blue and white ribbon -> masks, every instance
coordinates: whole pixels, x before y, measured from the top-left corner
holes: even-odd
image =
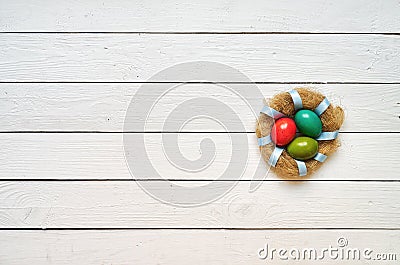
[[[295,159],[295,161],[297,164],[298,169],[299,173],[299,176],[303,176],[307,175],[307,168],[305,162],[301,161]]]
[[[326,98],[324,98],[322,102],[314,109],[314,112],[319,116],[329,107],[330,103],[328,99]]]
[[[260,146],[264,146],[272,142],[271,136],[269,135],[267,135],[267,136],[259,138],[258,139],[258,145]]]
[[[323,162],[326,160],[327,156],[321,153],[317,153],[314,157],[313,159],[322,163]]]
[[[299,173],[299,176],[303,176],[307,175],[307,168],[305,162],[294,159],[297,164],[298,169]],[[327,156],[321,153],[317,153],[313,158],[315,160],[322,163],[323,162],[326,160]]]
[[[275,119],[278,119],[286,115],[284,115],[284,114],[268,106],[264,106],[261,111],[261,113],[263,113]]]
[[[298,90],[293,90],[289,91],[289,93],[292,98],[294,105],[294,107],[296,111],[303,108],[302,100],[298,92],[296,91]]]
[[[328,132],[323,132],[315,139],[319,141],[320,140],[332,140],[337,138],[339,131],[337,130],[338,131]]]
[[[271,166],[275,167],[278,160],[284,150],[284,149],[279,147],[275,147],[274,151],[272,153],[268,162]]]

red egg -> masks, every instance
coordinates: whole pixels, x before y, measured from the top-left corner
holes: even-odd
[[[281,118],[277,120],[276,120],[271,132],[271,138],[274,143],[279,146],[284,146],[290,143],[294,138],[296,134],[296,125],[293,119],[284,117],[286,118]]]

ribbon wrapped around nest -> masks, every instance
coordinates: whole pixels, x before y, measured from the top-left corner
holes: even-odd
[[[337,138],[339,130],[344,121],[344,112],[342,108],[338,106],[333,106],[325,96],[317,91],[307,88],[296,88],[296,89],[278,94],[268,101],[268,105],[262,109],[257,124],[256,133],[262,156],[272,167],[272,169],[279,177],[292,179],[298,177],[309,176],[318,169],[328,156],[336,151],[340,144]],[[304,161],[297,160],[291,157],[285,149],[277,146],[272,141],[270,135],[274,121],[282,117],[293,117],[298,110],[305,109],[314,111],[321,119],[323,132],[314,140],[318,140],[318,153],[311,159]]]

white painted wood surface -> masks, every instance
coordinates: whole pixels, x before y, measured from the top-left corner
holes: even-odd
[[[11,182],[0,182],[0,226],[4,228],[58,228],[63,227],[80,228],[123,227],[146,228],[359,228],[383,228],[400,229],[400,204],[396,203],[400,195],[400,182],[351,182],[345,181],[325,182],[321,181],[299,182],[264,182],[255,192],[250,193],[250,182],[240,182],[222,198],[212,203],[194,207],[180,207],[162,203],[151,197],[141,189],[136,181],[89,181],[83,182],[69,181],[48,181],[22,182],[15,181]],[[204,192],[217,194],[232,183],[216,182],[217,186],[196,189],[186,197],[182,196],[182,202],[191,202],[194,196],[201,196]],[[154,181],[152,186],[157,194],[169,194],[178,197],[177,188]],[[198,187],[206,184],[190,181],[178,184],[185,187]]]
[[[0,39],[1,55],[4,59],[0,61],[0,81],[146,81],[161,70],[179,63],[194,61],[213,61],[227,65],[241,71],[253,81],[304,82],[400,82],[400,37],[396,35],[334,34],[311,35],[303,34],[288,35],[284,34],[264,34],[260,35],[236,34],[177,34],[162,35],[144,34],[1,34]],[[206,81],[242,81],[233,79],[231,71],[221,70],[220,74],[214,74]],[[175,76],[161,76],[158,81],[196,81],[186,79],[179,71]],[[190,71],[205,71],[200,68]]]
[[[400,260],[400,188],[398,180],[400,81],[400,3],[395,0],[316,1],[250,1],[234,3],[230,1],[139,1],[135,0],[75,1],[0,0],[0,181],[0,264],[262,264],[268,261],[256,259],[256,251],[269,241],[275,247],[327,247],[341,237],[348,238],[350,247],[368,247],[381,253],[397,253]],[[142,83],[161,70],[175,64],[197,60],[220,62],[242,71],[253,81],[262,82],[259,86],[265,98],[299,85],[294,83],[328,82],[336,84],[313,85],[346,109],[346,121],[341,136],[342,146],[311,179],[300,182],[280,181],[271,174],[254,193],[248,192],[259,155],[254,136],[254,118],[241,100],[213,84],[190,84],[176,94],[166,95],[150,118],[147,130],[162,131],[163,111],[193,96],[209,96],[234,107],[244,124],[243,137],[248,138],[249,145],[233,147],[244,151],[249,148],[249,161],[242,180],[223,198],[204,206],[183,208],[161,203],[144,192],[137,184],[156,184],[156,191],[179,196],[175,187],[159,187],[160,181],[132,182],[124,159],[122,140],[123,121],[127,107]],[[166,163],[160,150],[160,134],[147,133],[149,153],[165,177],[173,179],[173,184],[189,187],[204,185],[217,178],[229,161],[229,133],[221,133],[221,127],[203,120],[195,120],[184,128],[185,133],[179,136],[180,150],[192,160],[201,155],[199,144],[202,137],[210,137],[216,145],[215,163],[195,176],[177,171]],[[229,73],[224,72],[205,81],[243,82],[229,77]],[[189,81],[179,72],[177,76],[165,76],[158,80],[169,82]],[[215,188],[201,191],[198,196],[218,191],[233,182],[218,182]],[[339,264],[331,260],[314,262],[307,260],[295,264]],[[270,264],[291,264],[275,260]],[[362,264],[379,264],[374,261],[363,261]],[[340,264],[355,264],[352,260]]]
[[[134,95],[143,84],[44,84],[0,84],[0,117],[2,122],[0,126],[2,131],[85,131],[122,132],[127,108],[131,101],[135,99]],[[264,97],[269,98],[279,92],[302,86],[314,87],[326,95],[333,104],[339,104],[344,107],[346,114],[346,120],[341,132],[400,132],[400,84],[373,85],[369,84],[312,85],[296,84],[257,84]],[[219,101],[234,109],[247,133],[254,131],[255,123],[258,113],[253,113],[244,99],[233,93],[230,89],[247,86],[243,84],[179,84],[171,84],[167,85],[176,88],[163,96],[147,119],[146,131],[163,131],[163,125],[168,114],[176,105],[188,100],[203,97],[209,97]],[[195,119],[181,129],[186,132],[221,132],[226,131],[221,125],[206,119]],[[141,117],[133,117],[130,121],[131,127],[139,127]],[[236,121],[227,115],[223,125],[232,124]],[[146,95],[155,95],[152,89],[148,89]],[[208,108],[207,104],[200,102],[202,108]],[[182,124],[185,120],[174,120]],[[152,87],[157,87],[161,84],[153,84]],[[262,104],[262,99],[257,99]]]
[[[399,14],[400,8],[398,1],[392,0],[376,0],[336,1],[332,0],[326,1],[310,0],[298,2],[287,0],[280,1],[262,0],[255,0],[243,2],[219,1],[209,0],[187,1],[176,0],[170,1],[111,0],[101,1],[92,0],[88,1],[40,1],[36,0],[24,1],[19,0],[11,1],[1,0],[0,5],[0,30],[4,32],[16,31],[35,32],[48,31],[55,32],[103,32],[107,31],[142,32],[307,32],[399,32],[400,26]]]
[[[148,133],[145,138],[147,155],[161,176],[152,175],[136,176],[130,175],[125,159],[123,141],[123,135],[119,133],[96,134],[74,133],[39,134],[35,133],[1,133],[0,137],[2,144],[0,151],[0,158],[4,161],[0,170],[0,179],[138,179],[180,179],[191,180],[195,179],[214,180],[222,176],[227,166],[232,161],[232,149],[248,152],[247,165],[243,164],[240,168],[245,168],[242,179],[251,180],[255,176],[260,177],[267,173],[266,163],[261,160],[264,170],[256,173],[257,166],[260,160],[260,155],[255,134],[251,133],[238,134],[249,143],[244,146],[232,146],[229,134],[211,133],[191,133],[177,134],[179,147],[183,155],[189,159],[198,159],[203,152],[207,155],[215,154],[215,158],[208,168],[198,172],[189,172],[178,169],[172,165],[163,151],[163,140],[160,133]],[[329,157],[323,166],[310,180],[399,180],[400,163],[397,163],[400,144],[400,138],[398,134],[384,133],[371,133],[365,134],[348,133],[339,135],[343,145],[336,153]],[[207,138],[214,142],[215,150],[199,148],[201,141]],[[272,172],[268,175],[267,180],[277,180]],[[239,179],[232,175],[233,180]]]
[[[271,248],[295,248],[301,250],[305,248],[314,248],[319,251],[330,246],[336,247],[339,238],[345,238],[348,242],[349,248],[358,248],[362,250],[366,248],[373,250],[373,254],[384,253],[397,253],[400,240],[400,235],[399,231],[343,230],[294,230],[290,231],[280,230],[159,230],[140,230],[90,231],[1,231],[0,252],[0,261],[7,265],[39,264],[121,264],[143,264],[145,260],[147,264],[211,264],[215,265],[228,264],[289,264],[289,261],[282,260],[276,255],[271,259],[262,260],[258,258],[258,251],[267,244]],[[329,259],[323,260],[316,260],[290,261],[296,264],[375,264],[371,261],[337,260]],[[18,257],[8,253],[13,253],[15,243],[20,248]],[[395,261],[380,261],[379,264],[395,264]]]

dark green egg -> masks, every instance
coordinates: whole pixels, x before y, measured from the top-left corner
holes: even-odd
[[[318,152],[318,142],[315,140],[311,138],[303,136],[301,136],[296,138],[288,145],[287,150],[290,156],[298,160],[306,160],[311,158],[315,156]]]
[[[299,110],[295,115],[295,122],[298,129],[301,133],[305,135],[313,138],[317,137],[321,134],[322,130],[322,123],[318,115],[314,112],[310,110]]]

